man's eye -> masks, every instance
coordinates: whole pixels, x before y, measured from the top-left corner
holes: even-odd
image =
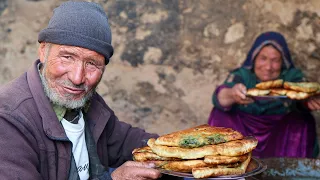
[[[93,62],[87,62],[87,65],[94,66],[95,66],[97,65]]]
[[[86,67],[92,70],[99,68],[98,67],[95,62],[89,61],[90,62],[86,62]]]
[[[71,59],[71,56],[61,56],[65,59]]]

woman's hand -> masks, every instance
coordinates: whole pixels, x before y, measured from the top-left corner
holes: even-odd
[[[235,85],[232,88],[231,95],[235,103],[240,104],[249,104],[254,102],[253,99],[246,96],[247,90],[246,86],[242,85],[244,84],[239,83]]]
[[[306,102],[307,107],[311,110],[320,110],[320,95],[317,96],[309,98]]]
[[[234,104],[248,104],[254,102],[252,98],[246,97],[246,93],[247,89],[243,84],[239,83],[230,88],[225,88],[220,91],[217,96],[221,106],[224,107],[230,107]]]
[[[113,180],[146,180],[157,179],[161,177],[161,174],[159,170],[153,169],[156,166],[152,163],[128,161],[122,165],[112,172],[111,176]]]

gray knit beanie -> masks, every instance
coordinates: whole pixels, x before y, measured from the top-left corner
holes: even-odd
[[[111,44],[111,31],[108,22],[108,18],[102,7],[99,4],[91,2],[70,1],[63,3],[58,7],[54,9],[53,15],[49,22],[48,26],[40,32],[38,38],[38,42],[47,42],[64,45],[76,46],[85,48],[102,54],[105,58],[106,66],[109,62],[109,60],[113,54],[113,48]]]

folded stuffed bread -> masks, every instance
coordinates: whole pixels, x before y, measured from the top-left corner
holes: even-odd
[[[240,175],[245,173],[248,166],[250,162],[251,158],[251,154],[250,152],[248,158],[237,167],[215,167],[204,167],[194,168],[192,169],[192,173],[195,178],[205,178],[217,176],[237,175]]]
[[[282,79],[279,79],[275,80],[267,81],[256,84],[256,86],[255,87],[259,89],[268,89],[275,88],[279,88],[283,86],[283,81]]]
[[[212,165],[207,164],[202,160],[184,160],[182,161],[148,161],[155,163],[156,167],[161,168],[167,170],[178,172],[192,172],[193,167],[194,168],[207,167],[212,167]]]
[[[288,89],[301,92],[309,93],[313,93],[318,91],[319,89],[319,85],[320,87],[319,83],[315,82],[284,82],[284,85],[283,85],[285,89]]]
[[[183,161],[182,159],[171,157],[166,157],[160,156],[154,153],[149,146],[145,146],[145,147],[135,149],[132,153],[133,155],[133,159],[136,161],[142,162],[147,161]],[[204,157],[203,161],[209,165],[213,165],[230,164],[241,162],[245,161],[247,159],[248,155],[249,154],[243,154],[245,155],[235,156],[229,156],[213,155],[209,155]]]
[[[213,168],[235,168],[241,166],[242,163],[240,162],[233,163],[227,164],[213,165],[205,163],[204,160],[199,159],[197,160],[192,160],[174,161],[147,161],[153,163],[159,168],[171,171],[180,172],[184,172],[191,173],[194,168],[208,167]]]
[[[195,159],[202,158],[209,155],[213,155],[234,156],[238,156],[243,155],[252,151],[257,145],[258,141],[256,138],[252,137],[246,137],[246,138],[239,140],[232,141],[215,145],[208,145],[196,148],[187,148],[175,147],[171,147],[160,145],[155,144],[155,139],[152,138],[148,140],[148,145],[152,150],[155,153],[160,156],[167,157],[173,157],[183,159]]]
[[[287,97],[291,99],[300,100],[306,99],[313,95],[313,93],[300,92],[289,90],[288,90],[286,94]]]
[[[158,137],[155,142],[156,145],[171,146],[187,148],[192,148],[199,147],[212,144],[217,144],[244,138],[242,134],[230,128],[218,127],[214,127],[207,124],[204,125],[202,125],[188,129],[180,131],[179,131]]]
[[[140,162],[151,161],[176,161],[180,160],[179,158],[167,157],[158,156],[158,155],[152,152],[135,152],[137,153],[133,153],[133,160],[136,161]]]
[[[270,90],[263,90],[255,88],[250,88],[249,90],[248,88],[246,95],[249,96],[265,96],[269,94],[270,92]]]
[[[277,94],[278,95],[285,96],[287,94],[288,90],[286,89],[278,88],[276,89],[270,89],[271,93]]]
[[[132,152],[134,161],[151,162],[155,163],[157,168],[171,171],[192,173],[195,178],[200,178],[244,174],[251,158],[251,151],[256,147],[258,142],[256,138],[252,137],[243,137],[239,132],[226,128],[213,127],[206,125],[202,125],[196,127],[162,136],[158,138],[160,143],[166,143],[171,140],[176,142],[172,144],[177,144],[181,146],[181,139],[188,137],[186,141],[188,145],[183,145],[183,147],[162,145],[156,144],[156,139],[148,139],[148,146],[135,149]],[[216,142],[208,139],[212,139],[212,135],[218,135]],[[218,143],[216,144],[209,144],[211,143]],[[225,140],[221,140],[222,137]]]
[[[225,164],[229,164],[241,162],[245,161],[248,157],[249,154],[248,153],[243,155],[237,156],[220,156],[214,155],[216,156],[210,155],[204,157],[204,162],[208,164],[214,165]]]

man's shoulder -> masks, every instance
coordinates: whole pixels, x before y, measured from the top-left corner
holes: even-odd
[[[0,109],[13,110],[17,108],[21,103],[31,98],[32,98],[31,92],[30,92],[26,77],[26,73],[25,73],[19,77],[0,87]]]
[[[114,111],[108,106],[106,102],[100,94],[96,92],[93,96],[91,100],[91,103],[95,103],[99,104],[99,106],[104,108],[104,109],[108,111],[112,114],[114,114]]]

